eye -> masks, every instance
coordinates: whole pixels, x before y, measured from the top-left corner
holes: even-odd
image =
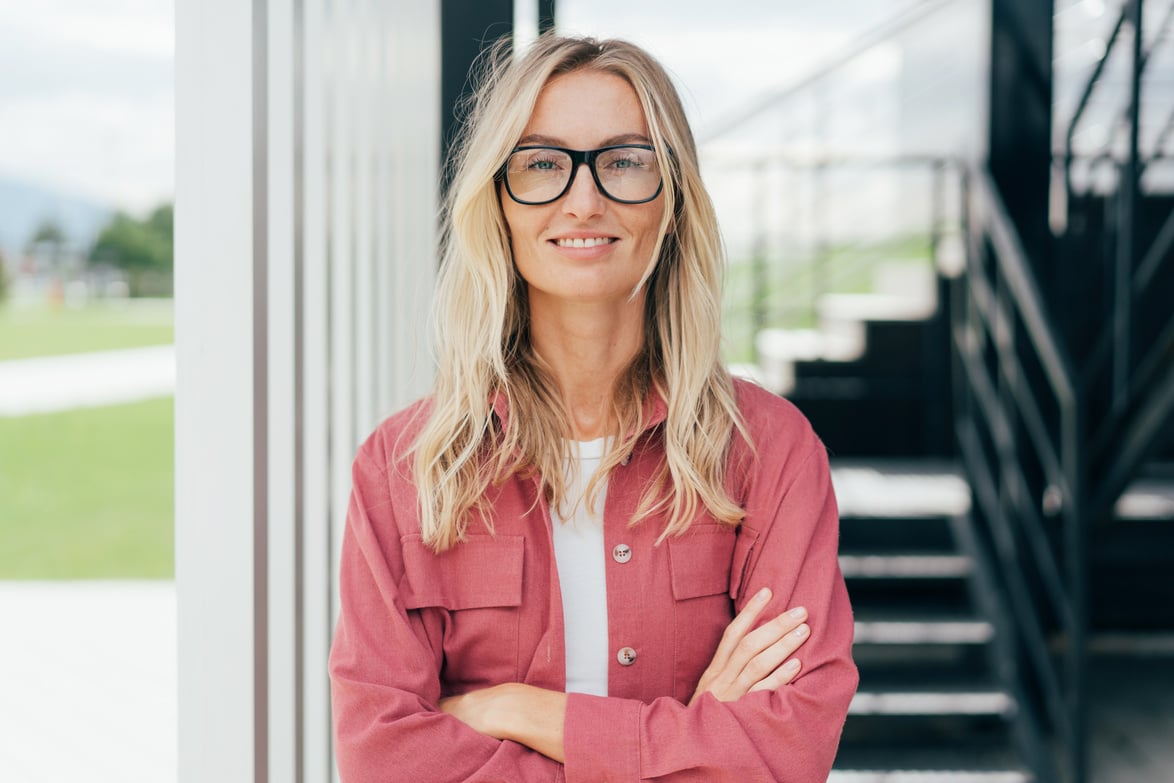
[[[564,161],[562,156],[557,153],[546,151],[535,151],[528,154],[520,161],[522,170],[536,172],[546,172],[557,171],[563,168]]]
[[[634,148],[628,149],[618,149],[611,152],[602,162],[606,170],[618,172],[647,170],[654,161],[651,151]]]

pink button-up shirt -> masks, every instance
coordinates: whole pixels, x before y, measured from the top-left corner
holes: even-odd
[[[489,738],[436,708],[440,697],[513,681],[561,691],[565,688],[564,620],[548,511],[533,478],[514,478],[489,491],[495,535],[473,523],[466,541],[438,556],[423,544],[419,531],[416,492],[406,451],[421,421],[422,403],[385,421],[358,452],[340,571],[341,611],[330,661],[337,757],[343,783],[470,781],[551,782],[706,781],[821,783],[826,780],[858,677],[850,655],[853,618],[837,560],[838,518],[825,451],[803,416],[788,402],[749,384],[737,382],[738,403],[754,443],[753,451],[736,435],[731,455],[727,488],[746,513],[739,528],[727,527],[702,512],[685,534],[655,545],[665,520],[656,516],[628,526],[642,492],[664,456],[659,431],[664,405],[658,406],[629,462],[611,474],[603,512],[610,659],[607,697],[569,693],[564,726],[565,765],[516,743]],[[686,706],[730,619],[764,585],[774,592],[760,622],[793,606],[807,606],[811,636],[797,654],[804,666],[796,679],[777,690],[753,692],[736,701],[722,703],[708,694]],[[630,548],[630,556],[611,556],[619,544]]]

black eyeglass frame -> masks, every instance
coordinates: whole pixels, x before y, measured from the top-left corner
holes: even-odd
[[[561,198],[569,191],[582,164],[586,164],[600,193],[610,200],[624,204],[642,204],[655,200],[663,190],[664,179],[662,172],[658,177],[658,185],[656,191],[647,198],[635,200],[620,199],[611,194],[603,185],[596,170],[595,161],[600,154],[617,149],[641,149],[654,152],[654,146],[642,144],[619,144],[607,146],[592,150],[577,150],[547,145],[526,145],[515,147],[502,165],[498,172],[498,178],[505,183],[507,192],[511,199],[522,205],[534,206],[550,204]],[[528,201],[520,198],[515,194],[510,186],[507,170],[510,158],[516,153],[530,150],[551,150],[567,154],[571,160],[571,173],[562,190],[554,197],[539,201]]]

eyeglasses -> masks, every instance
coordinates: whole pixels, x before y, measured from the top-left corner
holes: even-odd
[[[646,145],[615,145],[593,150],[583,151],[547,146],[519,146],[511,152],[499,175],[504,179],[509,196],[516,202],[526,205],[544,205],[561,198],[570,188],[581,164],[587,163],[596,184],[603,195],[619,203],[634,204],[649,202],[658,196],[662,188],[660,169],[653,147]]]

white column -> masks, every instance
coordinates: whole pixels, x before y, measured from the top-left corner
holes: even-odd
[[[436,0],[389,4],[366,0],[177,0],[177,255],[176,562],[179,621],[179,778],[182,783],[300,783],[332,780],[327,657],[333,625],[335,571],[355,448],[383,416],[426,390],[431,372],[422,326],[435,273],[439,114],[439,8]]]
[[[257,268],[254,180],[254,10],[252,4],[229,0],[179,0],[176,10],[177,158],[176,187],[176,343],[178,359],[176,405],[176,564],[178,619],[178,757],[180,781],[232,783],[256,780],[258,726],[267,711],[264,703],[258,704],[256,638],[264,617],[257,577],[265,572],[265,550],[256,548],[259,510],[255,389],[258,373],[255,336],[263,314],[254,300],[254,275]]]

